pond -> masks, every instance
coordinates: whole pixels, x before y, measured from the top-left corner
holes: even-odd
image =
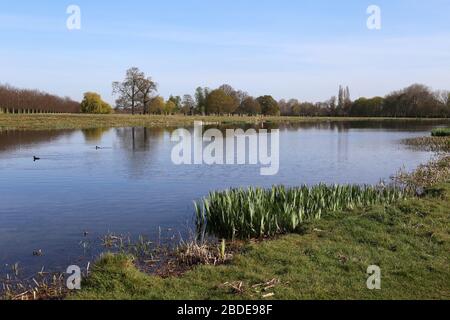
[[[171,142],[171,134],[175,128],[131,128],[22,132],[0,132],[0,273],[10,272],[11,265],[18,262],[24,274],[32,274],[45,266],[46,270],[64,270],[70,263],[84,266],[101,251],[100,240],[107,233],[125,234],[134,238],[142,234],[154,241],[166,241],[170,238],[187,237],[192,228],[193,214],[193,201],[207,195],[209,191],[235,187],[256,186],[269,187],[275,184],[295,186],[300,184],[337,183],[376,184],[381,180],[389,180],[390,176],[402,168],[411,170],[432,157],[430,153],[412,150],[400,143],[402,139],[428,135],[432,129],[445,124],[440,122],[392,121],[366,122],[333,122],[272,125],[268,128],[280,128],[280,166],[278,174],[271,176],[261,176],[259,165],[176,165],[172,163],[171,153],[175,143]],[[43,251],[39,257],[32,254],[37,250]],[[40,161],[33,161],[34,156],[40,157]]]

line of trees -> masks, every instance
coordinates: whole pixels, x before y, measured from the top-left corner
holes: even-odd
[[[154,114],[169,115],[173,114],[196,115],[233,115],[302,116],[306,117],[321,116],[336,117],[340,116],[357,117],[395,117],[450,118],[450,91],[434,91],[425,85],[415,84],[401,90],[393,92],[384,97],[362,98],[352,101],[349,88],[340,86],[338,94],[323,102],[302,102],[296,99],[276,101],[272,96],[268,95],[253,97],[244,91],[235,89],[229,85],[225,84],[216,89],[198,87],[193,95],[187,94],[183,96],[170,96],[167,101],[157,94],[157,83],[137,68],[130,68],[122,81],[113,83],[113,94],[117,97],[115,111],[134,114]],[[90,92],[86,93],[81,104],[67,97],[63,98],[36,90],[28,90],[20,89],[7,85],[0,85],[0,113],[112,113],[112,109],[98,94]]]
[[[21,89],[6,85],[0,85],[0,113],[76,113],[80,112],[80,103],[77,102],[67,97],[60,97],[36,90]]]
[[[117,96],[116,107],[116,112],[125,112],[133,114],[163,114],[168,115],[173,114],[196,115],[222,115],[243,114],[256,115],[260,114],[269,115],[280,115],[280,109],[277,101],[271,96],[263,96],[256,98],[251,97],[248,93],[235,89],[229,85],[223,85],[217,89],[211,90],[208,88],[197,88],[194,96],[187,94],[183,96],[172,96],[166,101],[162,97],[157,95],[157,85],[150,77],[146,77],[144,73],[137,68],[132,68],[127,71],[123,81],[113,83],[113,94]]]
[[[119,111],[143,114],[152,114],[217,115],[241,115],[296,116],[313,117],[317,116],[338,117],[425,117],[446,118],[450,117],[450,91],[433,91],[428,87],[419,84],[415,84],[401,90],[393,92],[384,97],[362,98],[352,101],[349,87],[340,86],[338,94],[323,102],[301,102],[296,99],[276,101],[272,96],[268,95],[254,98],[244,91],[235,89],[229,85],[225,84],[216,89],[198,87],[193,95],[172,96],[166,101],[161,97],[157,95],[157,87],[155,83],[137,68],[132,68],[126,72],[125,81],[113,83],[113,92],[119,95],[115,108]]]
[[[327,101],[318,103],[300,102],[294,99],[287,101],[283,100],[279,102],[282,111],[282,115],[301,116],[328,116],[332,117],[337,116],[362,117],[400,117],[411,118],[415,117],[428,118],[446,118],[450,117],[450,91],[434,91],[429,87],[419,84],[415,84],[401,90],[393,92],[384,97],[378,97],[368,98],[362,97],[354,101],[350,100],[350,92],[348,88],[344,89],[340,86],[338,98],[333,97]]]

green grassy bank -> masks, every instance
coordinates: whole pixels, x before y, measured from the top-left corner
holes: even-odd
[[[404,119],[382,118],[328,118],[324,117],[316,118],[292,117],[251,117],[229,116],[183,116],[179,115],[175,116],[141,115],[94,115],[72,114],[0,114],[0,130],[41,130],[64,129],[85,129],[98,128],[121,127],[166,127],[186,125],[191,125],[195,121],[204,121],[205,123],[222,124],[252,124],[259,123],[263,121],[275,123],[321,122],[332,121],[396,121],[400,120],[409,121],[431,121],[440,119]]]
[[[450,137],[450,128],[440,128],[432,131],[432,136],[435,137]]]
[[[228,264],[220,266],[199,266],[179,277],[162,278],[142,273],[136,269],[131,258],[123,255],[106,255],[95,265],[89,278],[83,282],[83,289],[69,299],[265,299],[353,299],[450,299],[450,180],[428,189],[424,196],[401,201],[390,205],[377,205],[341,212],[307,224],[300,233],[288,235],[269,241],[245,244],[242,252],[234,257]],[[367,290],[367,267],[375,264],[382,269],[381,290]]]

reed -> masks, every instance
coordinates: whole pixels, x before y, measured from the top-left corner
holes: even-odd
[[[252,188],[246,189],[232,189],[221,192],[211,192],[207,198],[195,203],[197,231],[222,238],[231,239],[259,238],[298,231],[303,223],[321,218],[339,211],[377,204],[388,204],[408,197],[408,193],[401,188],[380,186],[361,186],[351,185],[339,186],[330,186],[322,184],[314,187],[305,186],[294,188],[287,188],[283,186],[275,186],[271,189]]]

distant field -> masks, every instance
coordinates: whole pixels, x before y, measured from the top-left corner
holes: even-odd
[[[422,119],[378,118],[351,118],[345,117],[339,118],[317,117],[280,117],[216,116],[183,116],[179,115],[173,116],[147,115],[92,115],[70,114],[0,114],[0,130],[42,130],[65,129],[81,129],[115,127],[166,127],[182,125],[189,125],[196,121],[204,121],[205,123],[222,124],[253,124],[262,122],[283,123],[310,122],[343,121],[398,121],[402,120],[407,121],[431,121],[439,119]]]

